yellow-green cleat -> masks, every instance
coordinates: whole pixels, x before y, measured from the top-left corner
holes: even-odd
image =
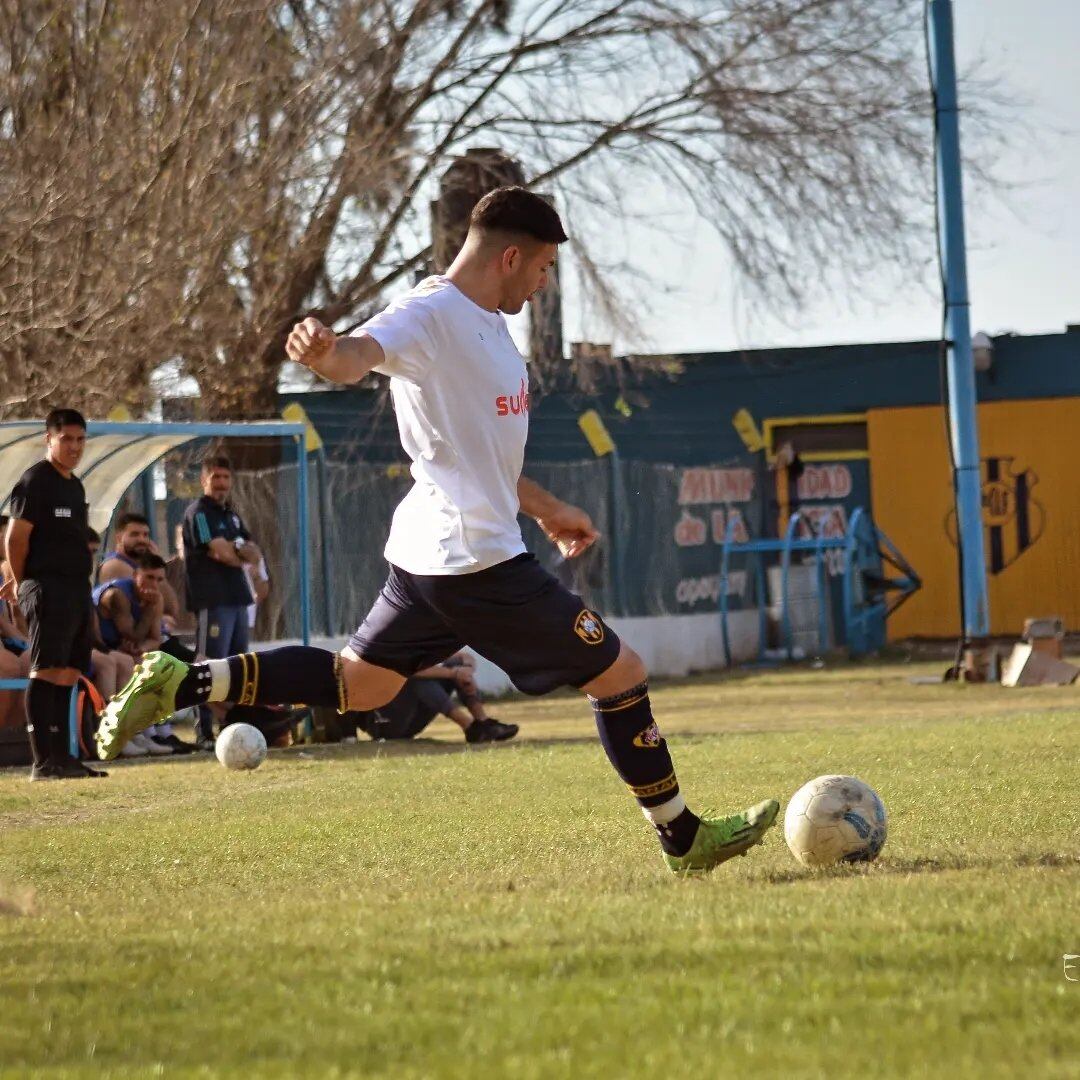
[[[95,739],[98,756],[101,760],[110,760],[117,757],[122,747],[136,734],[162,721],[176,711],[175,697],[177,689],[189,670],[189,665],[165,653],[151,652],[144,655],[135,668],[130,680],[108,703],[103,713]]]
[[[676,874],[703,873],[738,855],[745,855],[750,848],[762,842],[765,833],[775,822],[781,805],[775,800],[765,800],[738,814],[721,818],[702,817],[692,847],[684,856],[676,856],[665,853],[663,857],[671,870]]]

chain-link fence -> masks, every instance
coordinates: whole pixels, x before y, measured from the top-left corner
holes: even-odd
[[[749,514],[733,504],[710,509],[702,533],[685,530],[686,470],[675,466],[620,461],[607,457],[571,463],[529,463],[525,475],[589,513],[604,538],[578,560],[563,561],[532,520],[522,519],[525,542],[549,570],[585,598],[587,604],[611,615],[654,615],[716,610],[719,584],[719,547],[728,513]],[[309,544],[313,632],[340,635],[353,629],[366,612],[386,577],[386,564],[382,553],[394,509],[412,482],[405,467],[364,463],[312,465],[310,469]],[[273,583],[270,596],[259,615],[259,637],[294,637],[299,635],[299,569],[296,554],[297,506],[295,464],[236,474],[235,493],[238,509],[267,556]]]

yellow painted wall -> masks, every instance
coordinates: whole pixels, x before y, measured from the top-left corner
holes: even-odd
[[[987,403],[979,406],[980,453],[982,458],[984,538],[988,567],[993,560],[999,568],[987,574],[992,634],[1018,635],[1027,616],[1061,615],[1068,629],[1080,630],[1080,397]],[[924,586],[889,621],[890,640],[913,636],[955,636],[959,631],[955,521],[950,518],[953,502],[943,409],[936,406],[869,411],[868,424],[873,512],[875,520],[923,578]],[[1028,546],[1022,549],[1021,501],[1027,502]]]

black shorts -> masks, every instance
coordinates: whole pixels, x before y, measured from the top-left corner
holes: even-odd
[[[19,604],[27,620],[30,638],[31,671],[52,668],[73,668],[84,674],[89,671],[93,639],[92,624],[92,602],[89,584],[85,580],[74,578],[44,577],[37,579],[24,579],[18,590]]]
[[[476,573],[445,576],[412,575],[391,564],[389,576],[367,617],[350,639],[350,648],[363,659],[406,676],[441,662],[467,644],[506,672],[517,689],[538,696],[565,685],[579,688],[602,674],[618,657],[621,644],[616,634],[582,600],[541,567],[533,555],[525,554]]]

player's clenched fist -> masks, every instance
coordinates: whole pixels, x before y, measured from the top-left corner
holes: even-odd
[[[288,337],[286,344],[286,352],[289,358],[300,365],[309,366],[326,357],[333,349],[337,339],[333,331],[326,327],[313,317],[309,317],[294,326]]]

